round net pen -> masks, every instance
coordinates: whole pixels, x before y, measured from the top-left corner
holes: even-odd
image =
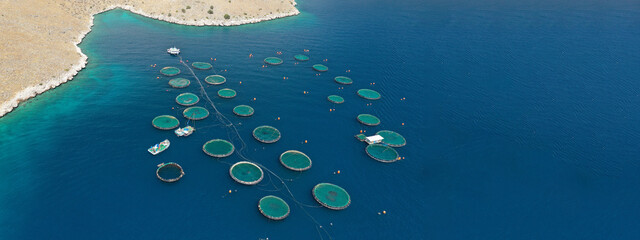
[[[340,96],[336,95],[331,95],[327,97],[328,101],[329,101],[336,104],[340,104],[344,103],[344,98]]]
[[[156,174],[157,178],[164,182],[166,182],[170,183],[175,182],[181,179],[184,175],[185,174],[182,168],[179,164],[172,162],[168,162],[170,163],[163,163],[159,165],[156,171]]]
[[[244,161],[236,163],[232,165],[229,171],[231,176],[236,182],[247,185],[254,185],[260,182],[263,178],[263,172],[260,167],[253,163]]]
[[[324,72],[328,71],[328,67],[324,65],[320,64],[316,64],[312,66],[313,69],[320,72]]]
[[[281,154],[279,159],[282,165],[288,169],[295,171],[302,171],[307,170],[311,167],[312,163],[310,158],[305,154],[299,151],[295,150],[288,150]]]
[[[342,76],[338,76],[334,78],[334,81],[340,84],[349,85],[353,83],[352,79],[348,77]]]
[[[212,65],[208,63],[204,62],[195,62],[193,63],[192,64],[193,68],[200,70],[207,70],[212,68]]]
[[[209,111],[206,109],[205,108],[196,106],[197,107],[190,107],[184,110],[183,112],[183,116],[188,119],[193,120],[200,120],[204,119],[209,116]]]
[[[283,63],[283,60],[279,58],[275,57],[269,57],[264,59],[264,62],[270,65],[279,65]]]
[[[368,126],[376,126],[380,124],[381,122],[379,118],[370,114],[361,114],[357,116],[357,120],[361,123]]]
[[[174,67],[165,67],[160,70],[160,73],[166,76],[175,76],[179,74],[180,72],[180,70],[178,68]]]
[[[173,78],[175,79],[171,79],[168,83],[171,87],[176,88],[185,88],[189,86],[190,84],[190,80],[183,78]]]
[[[252,116],[254,113],[254,109],[251,107],[247,105],[239,105],[235,107],[234,106],[233,113],[236,114],[238,116],[247,117]]]
[[[236,91],[232,89],[227,88],[223,88],[218,91],[218,96],[222,98],[232,98],[236,96]]]
[[[298,61],[308,61],[309,59],[309,57],[305,55],[301,54],[298,54],[294,56],[294,59]]]
[[[179,126],[179,120],[173,116],[167,115],[156,116],[152,121],[152,124],[155,128],[163,130],[170,130],[175,128]]]
[[[350,197],[346,190],[345,190],[339,186],[329,183],[320,183],[315,186],[312,190],[313,198],[323,206],[333,210],[341,210],[347,208],[351,202]]]
[[[205,143],[202,148],[205,154],[206,154],[213,157],[220,158],[230,156],[234,151],[234,146],[228,141],[220,139],[214,139]]]
[[[372,158],[378,161],[386,163],[390,163],[399,160],[399,155],[397,151],[393,148],[388,146],[386,146],[379,144],[372,144],[367,146],[365,150],[367,154],[368,155]]]
[[[218,75],[210,75],[205,78],[205,82],[212,85],[218,85],[222,84],[226,82],[226,78],[224,76]]]
[[[258,207],[259,211],[266,217],[273,220],[281,220],[285,218],[289,215],[290,211],[289,205],[282,199],[273,195],[269,195],[264,197],[259,200]]]
[[[254,129],[253,134],[254,138],[259,141],[265,143],[274,143],[278,141],[281,137],[280,131],[271,126],[269,126],[263,125],[265,126],[260,126]]]
[[[376,91],[369,89],[361,89],[357,91],[357,94],[361,97],[370,100],[377,100],[381,98],[381,95]]]
[[[383,137],[382,143],[392,147],[402,147],[406,145],[406,140],[403,136],[396,132],[388,130],[381,130],[376,133],[376,135],[379,135]]]
[[[199,97],[196,95],[192,93],[182,93],[176,97],[176,101],[179,105],[186,106],[191,106],[197,104],[199,101]]]

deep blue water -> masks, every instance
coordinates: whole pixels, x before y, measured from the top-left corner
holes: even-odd
[[[97,15],[94,28],[81,45],[90,62],[74,80],[26,102],[0,120],[0,239],[293,239],[330,239],[313,221],[317,221],[335,239],[640,239],[639,147],[640,143],[640,8],[637,2],[593,3],[401,1],[328,1],[301,1],[298,16],[238,27],[187,27],[151,20],[120,9]],[[184,60],[213,62],[216,71],[227,77],[225,85],[207,87],[217,108],[236,124],[247,145],[246,155],[285,178],[295,198],[306,204],[317,205],[309,192],[316,183],[329,182],[342,186],[351,194],[352,204],[343,211],[297,206],[286,191],[274,191],[269,177],[258,186],[243,186],[230,179],[227,165],[241,160],[236,154],[219,161],[204,155],[201,144],[213,138],[231,139],[228,131],[212,117],[197,122],[194,135],[179,139],[170,131],[155,130],[150,123],[156,115],[171,114],[186,123],[174,99],[180,92],[198,92],[194,79],[164,50],[174,44],[181,48]],[[362,129],[371,134],[384,128],[403,134],[409,143],[398,150],[405,160],[389,164],[378,163],[364,154],[364,145],[352,137]],[[257,200],[270,193],[284,198],[292,208],[290,217],[280,222],[269,221],[257,211]],[[311,157],[314,167],[303,173],[293,173],[280,165],[278,155],[288,149],[301,150]],[[183,166],[187,175],[175,184],[164,184],[154,177],[157,163],[175,161]],[[164,66],[178,66],[193,84],[184,90],[172,89],[158,72]],[[251,137],[252,128],[266,124],[280,129],[283,138],[275,144],[260,144]],[[364,127],[354,119],[359,113],[372,113],[383,121],[378,127]],[[171,148],[157,156],[148,155],[145,148],[166,138],[172,140]],[[231,113],[233,106],[248,103],[257,110],[251,118],[238,118]],[[383,99],[371,102],[357,97],[355,90],[367,87],[381,92]],[[237,90],[238,97],[226,101],[214,93],[224,86]],[[273,55],[284,59],[283,65],[263,68],[262,60]],[[340,74],[351,77],[355,83],[341,88],[332,79]],[[294,65],[293,56],[309,49],[310,61]],[[330,94],[342,95],[347,102],[336,106],[325,99]],[[329,66],[329,71],[318,76],[310,67],[318,62]],[[215,71],[195,71],[201,79]]]

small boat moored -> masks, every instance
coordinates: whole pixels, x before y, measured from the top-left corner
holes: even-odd
[[[165,139],[165,140],[149,148],[148,151],[149,152],[154,155],[156,155],[161,152],[167,149],[170,145],[170,141],[167,139]]]
[[[174,131],[176,135],[180,137],[185,136],[185,137],[191,135],[195,130],[195,128],[191,126],[186,126],[183,128],[179,128]]]
[[[168,49],[167,50],[168,53],[172,55],[178,55],[180,53],[180,49],[179,49],[174,46],[175,47],[172,47]]]

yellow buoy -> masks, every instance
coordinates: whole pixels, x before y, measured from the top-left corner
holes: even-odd
[[[227,191],[230,193],[232,193],[232,190]]]
[[[383,210],[383,214],[386,214],[386,212],[387,211]]]

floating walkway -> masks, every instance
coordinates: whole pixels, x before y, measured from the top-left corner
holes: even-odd
[[[369,89],[361,89],[357,91],[357,94],[361,97],[370,100],[377,100],[381,98],[381,95],[376,91]]]
[[[157,178],[164,182],[169,182],[167,183],[175,182],[181,179],[184,175],[185,174],[182,168],[179,164],[172,162],[168,162],[170,163],[165,163],[159,164],[156,173]]]
[[[179,74],[180,74],[180,70],[178,68],[174,67],[165,67],[160,70],[160,73],[166,76],[175,76]]]
[[[179,120],[175,117],[168,115],[162,115],[156,117],[152,120],[152,124],[155,128],[163,130],[170,130],[175,128],[179,126]]]
[[[247,105],[239,105],[235,107],[234,106],[233,113],[236,114],[238,116],[247,117],[252,116],[254,113],[254,109],[251,107]]]
[[[204,119],[209,116],[209,111],[206,109],[205,108],[196,106],[197,107],[190,107],[184,110],[183,112],[183,116],[188,119],[193,120],[200,120]]]
[[[381,122],[379,118],[370,114],[361,114],[357,116],[357,120],[361,123],[368,126],[376,126],[380,124]]]
[[[194,62],[193,64],[192,62],[192,67],[199,70],[207,70],[212,68],[213,66],[211,64],[204,62]]]
[[[190,80],[183,78],[174,78],[169,81],[168,84],[174,88],[185,88],[189,86],[190,84]]]
[[[320,72],[324,72],[328,71],[328,67],[324,65],[320,64],[316,64],[312,66],[313,69]]]
[[[315,186],[312,190],[313,197],[317,201],[323,206],[333,210],[341,210],[347,208],[351,203],[349,194],[344,189],[339,186],[329,183],[320,183]]]
[[[386,163],[390,163],[399,160],[399,155],[397,151],[393,148],[388,146],[386,146],[379,144],[371,144],[367,146],[365,150],[367,154],[368,155],[372,158],[378,161]]]
[[[222,98],[228,98],[226,99],[232,98],[236,96],[236,91],[232,89],[228,88],[223,88],[218,91],[218,96]]]
[[[352,79],[348,77],[342,76],[338,76],[334,78],[334,81],[340,84],[349,85],[353,83]]]
[[[244,161],[240,161],[231,166],[229,171],[231,176],[236,182],[247,185],[254,185],[260,182],[263,178],[264,174],[261,168],[255,164],[250,162]]]
[[[205,153],[210,156],[220,158],[230,156],[234,151],[234,146],[228,141],[220,139],[214,139],[205,143],[202,148]]]
[[[259,200],[258,207],[260,212],[266,217],[273,220],[281,220],[285,218],[289,215],[290,211],[289,205],[282,199],[273,195],[269,195],[264,197]]]
[[[192,93],[182,93],[176,97],[176,101],[179,105],[186,106],[191,106],[197,104],[199,101],[199,97],[196,95]]]
[[[342,96],[335,95],[331,95],[327,97],[328,101],[329,101],[336,104],[340,104],[344,103],[344,98],[340,97]]]
[[[308,61],[309,59],[309,57],[305,55],[301,54],[298,54],[294,56],[294,59],[298,61]]]
[[[299,151],[295,150],[288,150],[281,154],[279,159],[282,165],[288,169],[295,171],[302,171],[307,170],[311,167],[312,163],[310,158],[305,154]]]
[[[218,85],[222,84],[226,82],[226,78],[224,76],[218,75],[210,75],[205,78],[205,82],[212,85]]]
[[[254,138],[259,141],[265,143],[274,143],[278,141],[281,137],[280,131],[271,126],[264,125],[258,127],[254,129],[253,134]]]
[[[279,65],[283,63],[283,60],[279,58],[275,57],[268,57],[264,59],[264,62],[270,65]]]
[[[376,135],[379,135],[383,137],[382,143],[392,147],[401,147],[406,145],[406,140],[403,136],[396,132],[388,130],[381,130],[376,133]]]

